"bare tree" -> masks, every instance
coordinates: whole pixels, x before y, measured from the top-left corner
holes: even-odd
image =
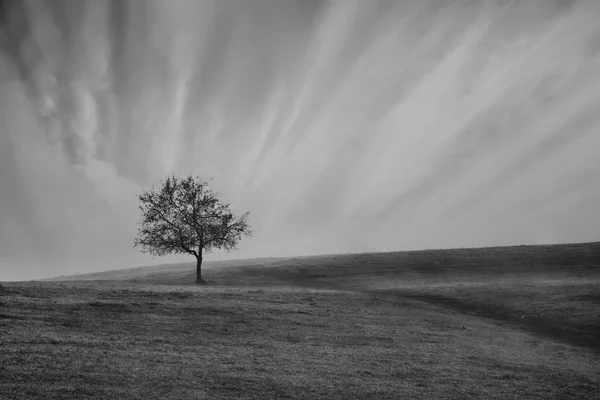
[[[173,175],[162,181],[159,188],[143,192],[139,197],[142,215],[137,235],[134,240],[134,247],[140,247],[142,252],[158,256],[187,253],[195,256],[197,261],[196,276],[196,283],[205,283],[201,276],[201,267],[204,253],[209,253],[216,249],[234,250],[242,236],[250,236],[251,232],[248,222],[249,212],[236,217],[230,210],[229,205],[220,201],[218,193],[208,189],[208,182],[198,177],[177,178]]]

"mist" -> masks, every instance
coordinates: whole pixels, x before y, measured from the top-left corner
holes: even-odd
[[[151,258],[132,248],[138,220],[137,195],[170,174],[213,177],[213,186],[236,212],[249,211],[254,237],[242,241],[236,253],[214,253],[211,259],[520,244],[600,241],[600,4],[597,0],[481,1],[270,0],[190,1],[5,1],[0,2],[0,280],[28,279],[185,260],[185,257]]]

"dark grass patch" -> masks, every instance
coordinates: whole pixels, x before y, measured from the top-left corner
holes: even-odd
[[[521,284],[514,282],[507,284],[461,286],[429,287],[383,291],[394,296],[427,302],[464,314],[483,318],[510,325],[544,338],[590,349],[600,352],[600,313],[595,305],[596,293],[598,287],[597,283],[584,281],[574,285],[568,282],[561,284],[555,283]]]
[[[93,302],[88,302],[84,304],[84,308],[86,306],[94,308],[101,310],[106,311],[117,313],[130,313],[134,311],[134,304],[130,303],[111,302],[101,301],[91,301]]]
[[[430,293],[417,293],[403,292],[397,295],[438,305],[458,311],[458,312],[489,319],[505,323],[516,325],[527,331],[546,338],[563,342],[567,344],[591,348],[596,350],[600,350],[600,326],[566,326],[562,328],[547,322],[540,318],[528,316],[527,318],[508,308],[494,305],[473,303]]]
[[[580,300],[586,302],[590,302],[599,303],[600,305],[600,290],[598,293],[586,294],[575,296],[575,299]]]
[[[11,314],[3,313],[0,312],[0,319],[24,320],[27,319],[23,316]]]

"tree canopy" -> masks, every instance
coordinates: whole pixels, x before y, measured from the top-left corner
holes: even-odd
[[[197,260],[197,282],[202,284],[201,269],[203,253],[209,253],[216,249],[235,250],[242,236],[250,236],[251,232],[248,222],[249,212],[237,216],[233,214],[229,204],[221,202],[218,193],[208,188],[209,181],[193,176],[181,178],[172,175],[162,181],[159,188],[146,191],[139,195],[141,217],[139,230],[134,240],[134,247],[139,247],[142,252],[158,256],[186,253],[195,256]]]

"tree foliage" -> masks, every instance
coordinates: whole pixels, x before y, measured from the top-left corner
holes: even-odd
[[[203,252],[208,253],[216,249],[232,250],[237,248],[237,244],[242,237],[251,235],[248,219],[249,213],[245,213],[240,216],[234,216],[229,205],[220,201],[218,193],[208,188],[208,182],[198,177],[189,176],[181,179],[172,175],[162,181],[159,188],[146,191],[139,195],[141,219],[137,235],[134,240],[134,247],[139,247],[143,252],[158,256],[173,254],[188,253],[201,260]]]

